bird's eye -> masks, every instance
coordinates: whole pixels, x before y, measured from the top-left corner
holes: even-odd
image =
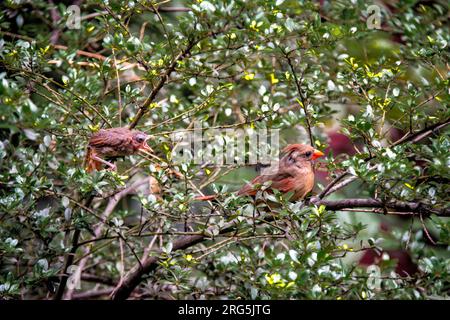
[[[313,152],[309,151],[305,153],[305,155],[308,159],[312,154],[312,153]]]
[[[145,139],[141,136],[137,137],[136,136],[136,141],[140,143],[142,143]]]

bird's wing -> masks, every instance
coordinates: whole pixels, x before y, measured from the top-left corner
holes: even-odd
[[[132,137],[129,131],[123,128],[113,128],[115,129],[100,130],[92,136],[89,142],[89,146],[94,148],[111,147],[113,148],[121,146],[125,144],[131,143]]]
[[[292,175],[288,175],[284,176],[284,177],[280,175],[277,179],[272,180],[271,188],[276,189],[283,193],[286,193],[292,191],[297,186],[298,182]]]
[[[314,185],[314,172],[306,166],[300,169],[295,166],[284,167],[284,165],[280,170],[278,176],[274,178],[271,187],[279,190],[284,193],[293,191],[294,194],[291,198],[291,202],[302,198],[313,189]]]
[[[256,195],[258,188],[256,188],[256,185],[261,185],[268,181],[271,181],[271,188],[280,190],[282,192],[288,192],[293,189],[294,183],[294,177],[290,173],[286,172],[285,173],[279,172],[279,173],[268,175],[261,175],[256,177],[249,183],[245,185],[238,191],[237,195]]]

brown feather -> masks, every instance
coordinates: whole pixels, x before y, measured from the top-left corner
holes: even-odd
[[[304,198],[314,187],[314,173],[312,163],[313,155],[316,150],[311,146],[300,144],[292,144],[284,148],[281,153],[282,156],[279,162],[264,170],[262,174],[258,176],[241,188],[236,195],[249,196],[255,196],[258,190],[258,186],[270,181],[270,187],[266,190],[270,193],[272,189],[276,189],[283,193],[294,192],[290,200],[293,201]],[[210,200],[216,197],[216,195],[210,196],[197,197],[198,200]]]
[[[284,148],[281,153],[282,157],[278,163],[267,170],[271,173],[269,174],[261,175],[257,177],[238,191],[238,195],[255,195],[257,191],[255,185],[270,181],[272,182],[269,189],[276,189],[284,193],[293,191],[294,193],[291,199],[293,201],[303,198],[308,193],[311,191],[314,185],[314,174],[311,163],[308,159],[303,157],[304,154],[310,150],[311,154],[314,150],[311,146],[299,144],[292,144]]]
[[[100,130],[92,136],[89,142],[88,147],[92,148],[96,150],[99,156],[115,157],[128,155],[134,153],[135,149],[132,143],[132,131],[126,128],[114,128],[105,130],[105,129]]]
[[[103,159],[104,158],[116,158],[134,154],[139,150],[145,150],[148,152],[154,151],[148,146],[146,141],[148,136],[142,132],[123,127],[119,128],[102,129],[92,135],[88,143],[85,162],[87,171],[89,172],[95,169],[99,171],[104,163],[98,161],[95,157]]]

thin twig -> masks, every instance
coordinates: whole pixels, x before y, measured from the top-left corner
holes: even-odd
[[[306,96],[301,88],[301,81],[299,80],[294,67],[291,59],[288,52],[287,54],[282,48],[281,50],[285,57],[288,63],[290,69],[295,81],[297,91],[300,97],[300,100],[298,100],[299,105],[301,106],[305,114],[305,119],[308,133],[311,146],[315,147],[315,144],[312,132],[310,115],[307,109],[309,105],[309,102]]]
[[[139,109],[129,126],[130,129],[133,129],[138,124],[140,120],[144,115],[144,114],[148,112],[148,108],[154,101],[157,95],[162,88],[168,80],[170,76],[175,69],[178,62],[184,59],[190,52],[193,47],[198,41],[191,40],[188,44],[186,48],[179,53],[171,63],[166,70],[161,76],[158,82],[147,98]]]
[[[425,233],[429,241],[434,245],[436,245],[436,243],[430,235],[426,226],[425,225],[422,215],[422,213],[419,214],[419,215],[422,226]]]

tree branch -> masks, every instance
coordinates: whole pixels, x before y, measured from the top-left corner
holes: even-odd
[[[366,199],[354,199],[332,200],[321,200],[315,196],[310,202],[318,206],[323,205],[329,210],[337,210],[349,208],[371,208],[394,209],[399,212],[403,212],[410,215],[415,215],[426,214],[424,215],[436,214],[440,216],[450,216],[450,208],[437,209],[420,202],[405,202],[396,200],[383,202],[379,199],[368,198]],[[385,213],[382,209],[379,213]]]
[[[112,213],[121,199],[127,195],[131,193],[136,191],[136,189],[149,182],[154,178],[150,176],[140,180],[136,181],[132,184],[119,192],[114,194],[110,197],[107,205],[101,217],[101,221],[106,221]],[[78,263],[78,267],[80,271],[81,278],[83,281],[83,270],[88,260],[92,248],[88,247],[85,251],[84,256]],[[94,238],[100,237],[102,230],[103,224],[100,223],[94,230]],[[65,296],[65,299],[72,300],[74,293],[74,289],[69,289]],[[80,244],[77,239],[77,241],[75,249],[82,246],[82,244],[86,244],[86,242]],[[73,257],[72,259],[71,264],[73,263]]]
[[[390,148],[409,142],[416,143],[423,139],[440,130],[444,128],[450,124],[450,117],[445,120],[434,124],[416,132],[408,135],[396,141],[389,146]],[[358,178],[359,177],[353,176],[346,180],[340,183],[338,183],[350,173],[348,172],[344,172],[339,175],[325,187],[325,189],[321,191],[317,197],[321,199],[338,190],[344,187]],[[376,157],[376,155],[372,155],[374,156],[367,157],[364,161],[368,162]]]
[[[75,254],[78,248],[79,237],[81,233],[81,229],[77,228],[74,232],[72,238],[70,251],[67,253],[63,267],[62,272],[60,279],[60,283],[53,299],[56,300],[61,300],[63,296],[66,286],[69,275],[67,273],[68,268],[71,266],[74,260]],[[85,202],[84,206],[89,207],[95,197],[91,195]],[[65,231],[68,232],[70,231]]]
[[[392,147],[402,144],[406,142],[411,142],[415,143],[442,129],[446,127],[446,126],[450,124],[450,118],[447,118],[447,119],[441,122],[436,123],[423,129],[419,131],[406,136],[406,137],[400,139],[393,143],[391,146]]]
[[[75,294],[73,296],[73,300],[86,300],[90,299],[97,298],[111,294],[111,293],[113,289],[111,288],[107,288],[105,289],[93,290]]]
[[[184,59],[188,55],[189,55],[191,50],[197,41],[191,40],[186,48],[179,53],[173,60],[169,66],[160,78],[157,84],[151,92],[150,94],[139,109],[136,115],[133,120],[129,126],[130,129],[134,129],[142,117],[148,110],[148,108],[155,99],[157,95],[162,88],[168,80],[171,74],[175,69],[178,62]]]
[[[112,293],[112,300],[120,300],[127,299],[135,288],[137,287],[142,280],[143,275],[147,274],[152,271],[155,270],[158,265],[159,259],[160,261],[160,256],[152,256],[142,261],[142,268],[140,265],[136,265],[124,278],[120,286],[116,287]],[[203,235],[195,235],[191,236],[183,237],[173,243],[172,251],[183,250],[203,241],[205,236]]]
[[[291,58],[289,57],[289,53],[286,53],[282,48],[282,53],[283,53],[287,61],[294,79],[296,86],[297,91],[300,97],[300,100],[297,100],[304,111],[305,115],[306,124],[309,137],[311,146],[315,146],[314,138],[313,137],[312,133],[310,115],[307,109],[309,104],[309,102],[305,95],[305,94],[301,88],[301,79],[298,79],[297,75],[294,68]]]
[[[395,201],[390,201],[384,202],[378,199],[348,199],[332,201],[333,200],[321,200],[315,196],[310,202],[316,205],[325,205],[328,210],[336,210],[350,208],[379,208],[384,210],[376,211],[372,211],[375,213],[386,213],[386,208],[394,209],[399,212],[403,212],[407,215],[423,215],[438,214],[441,216],[450,216],[450,208],[445,208],[439,209],[433,208],[426,204],[409,202]],[[156,269],[161,256],[157,255],[149,258],[142,262],[142,266],[136,265],[124,278],[122,283],[113,290],[112,299],[117,300],[127,299],[135,288],[139,285],[144,275]],[[172,252],[185,249],[195,245],[205,240],[210,239],[205,235],[193,235],[180,238],[174,242]],[[221,230],[219,234],[224,234],[230,232],[235,231],[236,227],[234,223],[230,222]]]
[[[159,7],[157,8],[159,12],[188,12],[192,11],[191,8],[183,7]]]

